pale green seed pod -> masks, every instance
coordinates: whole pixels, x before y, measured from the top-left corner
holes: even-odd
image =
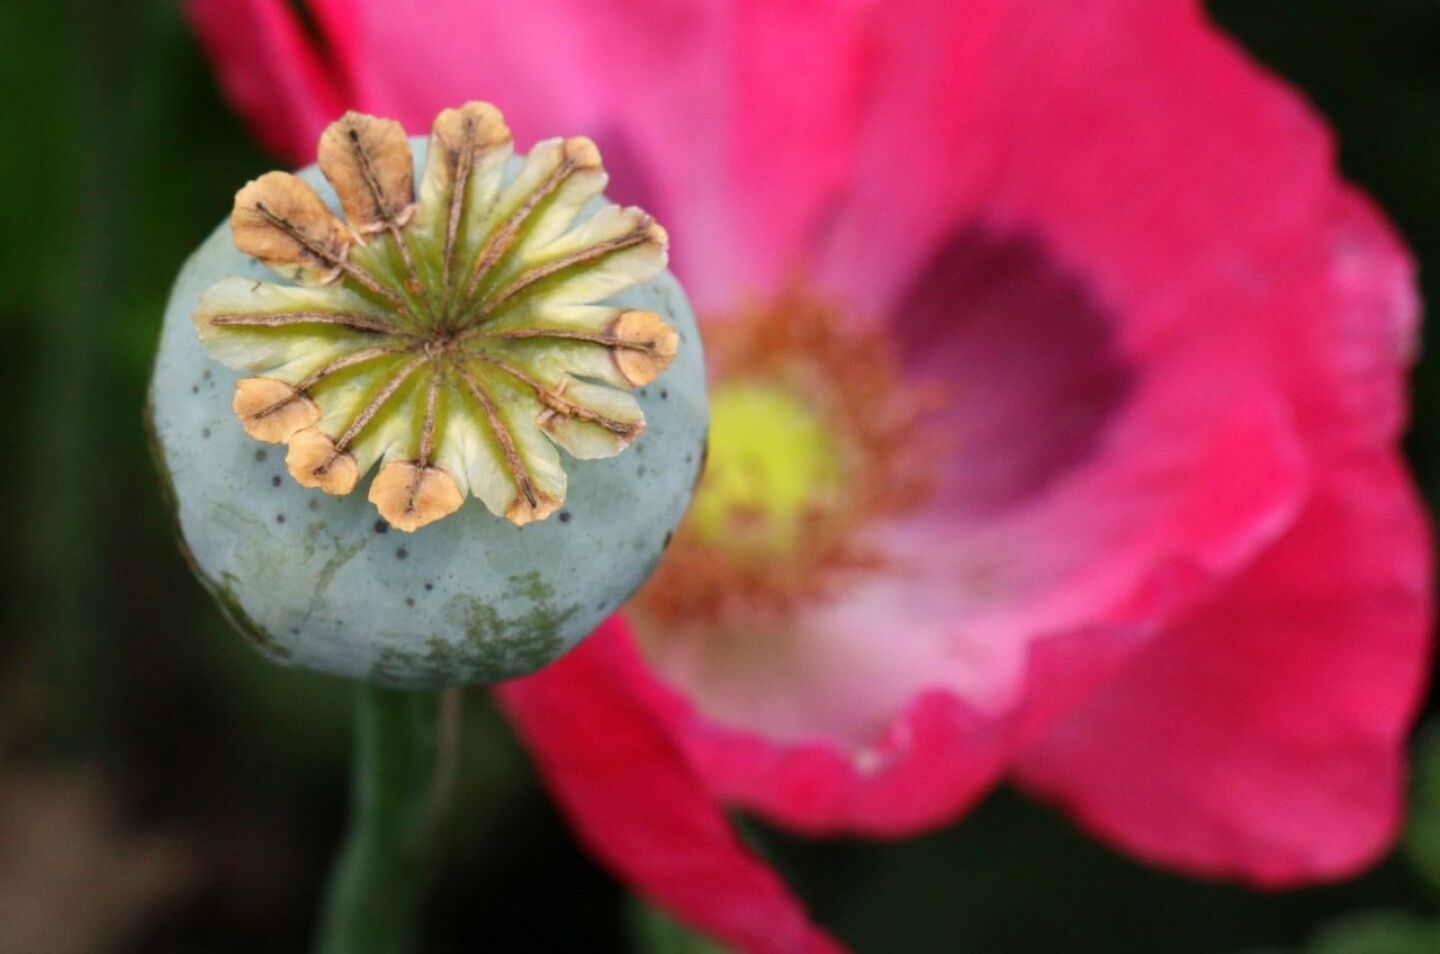
[[[643,281],[592,304],[673,332],[663,359],[611,347],[610,365],[589,334],[581,354],[570,341],[556,357],[535,341],[501,343],[529,362],[486,393],[526,409],[512,462],[537,474],[533,487],[505,484],[505,454],[461,433],[475,422],[450,417],[449,390],[476,390],[463,371],[427,388],[407,381],[388,405],[378,385],[366,394],[382,406],[372,419],[351,407],[360,427],[324,429],[355,380],[306,391],[334,361],[336,336],[373,329],[308,328],[309,338],[284,338],[279,361],[274,327],[231,329],[224,324],[232,300],[309,296],[286,315],[337,295],[383,312],[385,301],[349,282],[346,267],[411,277],[396,297],[426,301],[426,282],[458,266],[440,262],[442,245],[458,261],[486,255],[482,237],[455,232],[456,220],[424,201],[436,182],[426,139],[408,141],[414,169],[427,171],[418,206],[403,207],[410,182],[377,145],[378,178],[365,171],[376,202],[366,212],[358,174],[326,167],[343,203],[314,165],[298,174],[347,225],[337,226],[316,206],[327,230],[320,252],[282,248],[287,236],[243,234],[268,223],[241,222],[243,190],[230,228],[218,227],[181,269],[168,304],[151,386],[150,417],[158,460],[194,570],[243,634],[271,659],[291,665],[405,688],[490,682],[532,672],[559,657],[616,610],[653,570],[687,506],[704,458],[707,413],[701,344],[693,315],[679,284],[663,266],[663,232],[642,218],[662,244]],[[593,179],[569,233],[552,220],[554,204],[537,203],[532,228],[557,250],[573,235],[639,210],[620,210],[598,194],[605,180],[588,140],[537,145],[582,156],[575,167]],[[354,464],[342,487],[300,486],[316,442]],[[504,298],[507,280],[541,303],[557,280],[537,266],[527,280],[523,243],[491,298]],[[492,172],[501,191],[532,173],[530,164],[506,151]],[[351,115],[326,132],[332,139],[349,124],[380,122]],[[441,348],[417,344],[394,365]],[[389,133],[372,125],[357,125],[363,135]],[[369,496],[349,491],[371,477]],[[309,360],[314,341],[331,350]],[[470,113],[451,109],[440,122]]]

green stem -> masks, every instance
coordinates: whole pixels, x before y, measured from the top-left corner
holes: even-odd
[[[428,869],[429,848],[437,814],[437,780],[444,779],[453,732],[443,731],[454,706],[441,704],[441,693],[391,690],[365,684],[359,686],[350,826],[331,875],[315,949],[318,954],[399,954],[413,949],[417,935],[416,918]]]

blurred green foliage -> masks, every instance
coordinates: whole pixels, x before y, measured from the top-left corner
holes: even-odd
[[[1436,902],[1440,906],[1440,720],[1433,719],[1418,732],[1414,743],[1410,807],[1402,849],[1407,859],[1428,882]]]
[[[184,256],[224,215],[237,184],[271,166],[220,101],[207,68],[173,3],[65,1],[0,5],[0,143],[0,376],[8,406],[21,408],[3,488],[9,516],[0,607],[0,739],[7,768],[62,757],[97,759],[109,769],[133,825],[183,824],[204,848],[204,883],[120,949],[165,952],[302,950],[343,815],[350,704],[345,685],[264,664],[231,635],[178,556],[150,464],[140,417],[150,357],[170,280]],[[1002,791],[953,828],[900,844],[809,842],[762,830],[767,848],[824,921],[863,952],[1216,952],[1280,950],[1327,954],[1440,952],[1440,759],[1426,759],[1409,843],[1413,864],[1397,858],[1350,884],[1275,895],[1198,882],[1145,869],[1086,839],[1049,812]],[[1422,0],[1215,0],[1211,10],[1256,56],[1298,84],[1338,128],[1341,163],[1393,216],[1420,257],[1427,298],[1440,301],[1440,3]],[[626,950],[638,933],[654,951],[705,951],[705,946],[652,913],[631,921],[619,890],[580,852],[538,788],[523,753],[478,694],[467,709],[465,775],[428,924],[427,950]],[[1428,357],[1416,378],[1417,421],[1409,446],[1431,500],[1440,492],[1440,382]]]
[[[726,949],[707,938],[699,936],[660,911],[644,903],[632,900],[630,907],[630,926],[634,950],[643,954],[726,954]]]

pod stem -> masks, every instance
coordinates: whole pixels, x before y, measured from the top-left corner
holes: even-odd
[[[391,690],[364,683],[358,687],[351,816],[346,838],[331,872],[314,951],[318,954],[400,954],[414,949],[417,936],[417,916],[429,870],[432,837],[449,790],[460,698],[457,690],[444,692]]]

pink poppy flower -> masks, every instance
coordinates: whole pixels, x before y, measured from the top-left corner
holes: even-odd
[[[1337,175],[1328,133],[1297,96],[1218,34],[1191,0],[771,0],[533,0],[525,5],[310,0],[318,45],[278,0],[197,0],[190,9],[229,97],[270,147],[300,162],[328,120],[346,106],[397,117],[418,131],[439,108],[473,97],[501,103],[519,139],[582,128],[601,143],[619,199],[641,201],[671,227],[675,262],[717,351],[715,462],[692,519],[636,607],[547,671],[501,688],[501,697],[584,840],[622,876],[680,916],[747,950],[819,950],[831,944],[727,828],[721,806],[741,807],[802,832],[900,836],[952,820],[1001,779],[1013,779],[1119,849],[1186,872],[1279,886],[1346,876],[1374,860],[1395,834],[1401,807],[1405,739],[1429,661],[1431,555],[1427,522],[1396,450],[1417,315],[1412,262],[1384,219]]]

